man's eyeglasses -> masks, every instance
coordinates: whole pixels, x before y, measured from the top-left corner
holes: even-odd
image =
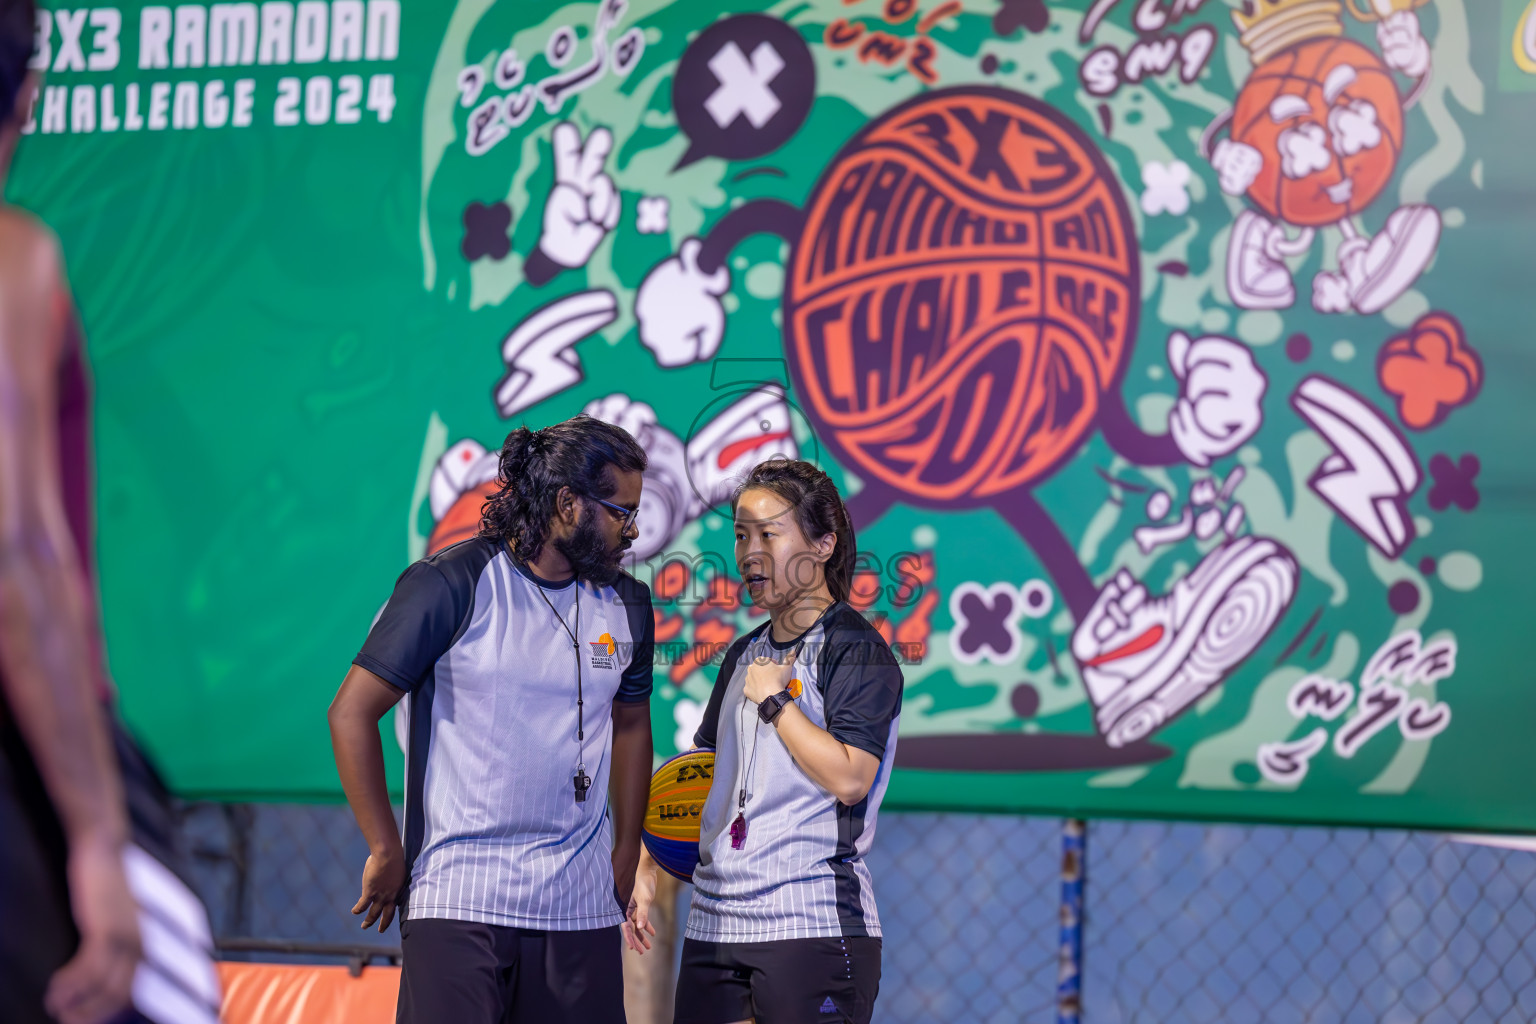
[[[599,503],[622,519],[622,525],[621,532],[628,533],[634,524],[638,515],[639,508],[629,508],[589,495],[590,499]]]

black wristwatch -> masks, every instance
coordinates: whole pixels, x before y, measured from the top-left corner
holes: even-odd
[[[772,724],[787,705],[791,703],[794,699],[789,690],[785,689],[768,697],[758,705],[759,716],[763,722]]]

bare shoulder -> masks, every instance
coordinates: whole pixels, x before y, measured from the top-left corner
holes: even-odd
[[[13,207],[0,206],[0,372],[7,376],[17,374],[29,379],[39,374],[47,375],[56,359],[60,335],[60,298],[66,291],[59,243],[53,233],[38,219]]]
[[[63,282],[62,263],[59,242],[51,230],[33,215],[15,207],[0,205],[0,286],[12,295],[35,294],[39,301],[54,302],[54,290]]]

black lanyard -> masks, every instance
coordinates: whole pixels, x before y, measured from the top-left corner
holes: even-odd
[[[585,802],[591,782],[584,769],[584,701],[582,683],[582,662],[578,639],[579,621],[580,581],[576,580],[575,610],[574,614],[575,630],[560,615],[537,581],[531,581],[553,615],[571,640],[576,658],[576,671],[578,698],[578,764],[573,777],[573,786],[576,803]],[[516,559],[527,575],[533,575],[524,560]]]

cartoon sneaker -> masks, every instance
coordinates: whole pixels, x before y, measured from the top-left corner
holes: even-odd
[[[473,439],[463,439],[448,448],[436,463],[430,477],[428,492],[431,514],[434,521],[441,519],[462,494],[488,479],[494,479],[499,469],[498,453],[487,453],[486,449]]]
[[[471,538],[479,532],[485,502],[500,490],[498,482],[494,479],[468,484],[466,490],[460,494],[436,522],[428,537],[425,554],[432,555],[452,545]]]
[[[1163,598],[1149,598],[1146,588],[1123,569],[1105,585],[1093,607],[1074,633],[1072,650],[1080,665],[1099,729],[1110,746],[1120,747],[1148,736],[1219,684],[1264,640],[1292,601],[1299,571],[1291,553],[1271,539],[1244,535],[1215,548]]]
[[[1281,247],[1287,243],[1283,229],[1252,210],[1244,209],[1234,223],[1228,249],[1227,284],[1233,302],[1243,309],[1279,309],[1289,307],[1295,300],[1295,291],[1290,272],[1280,257]]]
[[[733,403],[701,428],[687,443],[688,474],[699,503],[697,514],[728,499],[737,480],[758,463],[776,455],[794,458],[798,457],[798,447],[793,436],[790,413],[782,386],[770,384],[763,386]]]
[[[429,535],[426,554],[433,554],[450,545],[469,538],[478,531],[482,507],[486,499],[498,491],[499,450],[488,451],[474,439],[463,439],[451,446],[439,459],[429,479],[428,496],[434,527]]]
[[[1404,294],[1425,269],[1435,253],[1441,228],[1439,211],[1426,205],[1407,205],[1393,212],[1382,229],[1370,242],[1361,259],[1353,261],[1344,268],[1350,280],[1352,302],[1356,310],[1365,315],[1375,314]]]

